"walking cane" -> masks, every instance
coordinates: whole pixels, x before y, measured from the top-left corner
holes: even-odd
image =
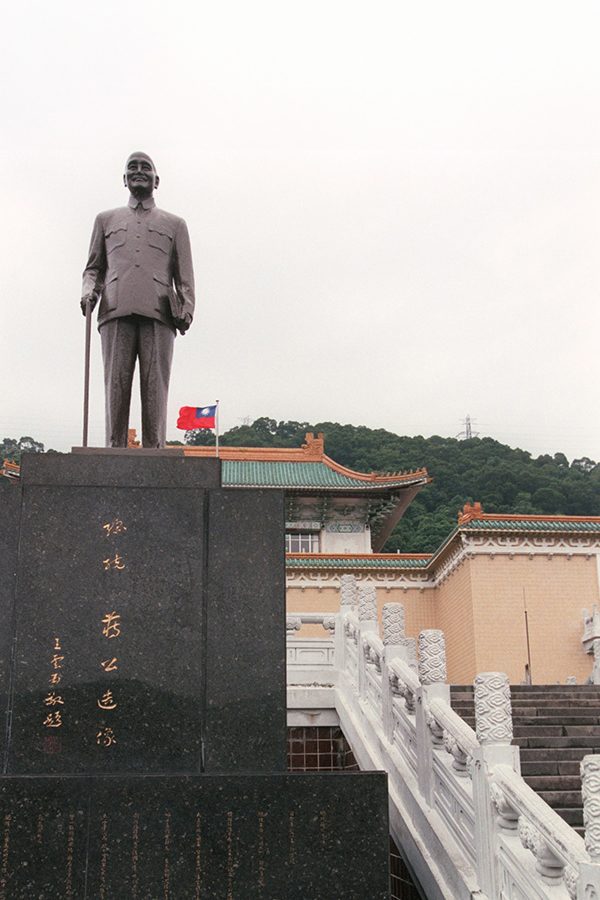
[[[83,423],[83,437],[82,446],[87,448],[88,442],[89,395],[90,357],[91,335],[91,321],[92,311],[91,300],[86,300],[85,313],[86,323],[85,346],[84,379]]]

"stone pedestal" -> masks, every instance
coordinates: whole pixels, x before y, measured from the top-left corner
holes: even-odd
[[[7,739],[0,788],[1,845],[0,900],[27,898],[240,898],[387,898],[387,811],[385,775],[286,775],[284,499],[281,491],[221,489],[219,461],[150,451],[25,455],[20,485],[1,485],[5,511],[0,534],[0,610],[8,627],[1,630],[0,665]]]

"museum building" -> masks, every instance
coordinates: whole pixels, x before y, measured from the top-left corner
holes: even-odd
[[[573,676],[580,684],[590,676],[592,643],[591,624],[599,595],[600,549],[600,517],[509,515],[486,513],[477,502],[458,512],[456,528],[433,554],[381,553],[381,548],[415,496],[432,481],[426,469],[393,474],[359,473],[343,467],[325,454],[323,435],[308,433],[301,448],[259,448],[221,447],[224,486],[286,490],[286,561],[288,614],[299,612],[337,612],[339,605],[340,576],[349,573],[376,586],[379,614],[384,604],[396,601],[405,605],[407,636],[416,638],[423,629],[440,629],[445,633],[449,682],[457,684],[470,683],[479,671],[506,671],[511,682],[555,683]],[[213,447],[185,447],[185,455],[209,456],[215,452]],[[298,636],[314,633],[306,624]]]

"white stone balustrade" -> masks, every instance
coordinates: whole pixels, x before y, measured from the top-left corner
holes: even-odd
[[[434,698],[429,704],[430,714],[442,732],[444,748],[453,756],[452,765],[459,777],[468,777],[468,765],[479,745],[474,730],[442,700]]]
[[[421,633],[418,674],[411,665],[404,625],[404,610],[400,604],[385,604],[382,617],[383,637],[378,636],[375,586],[347,581],[346,592],[355,591],[356,604],[347,602],[336,616],[333,632],[323,613],[295,614],[288,623],[290,648],[304,643],[295,637],[297,622],[320,622],[331,637],[322,641],[333,652],[333,675],[323,669],[323,678],[331,680],[336,714],[362,768],[386,769],[389,775],[391,828],[394,838],[402,845],[429,898],[458,900],[520,898],[535,900],[600,900],[600,756],[587,756],[582,763],[582,773],[586,842],[525,784],[519,773],[518,748],[513,746],[509,680],[501,673],[481,673],[474,682],[476,729],[472,729],[450,708],[442,632],[429,630]],[[405,829],[413,833],[407,843]]]
[[[390,680],[389,665],[392,660],[397,659],[407,660],[407,653],[405,627],[405,613],[404,606],[399,603],[388,603],[383,605],[382,614],[382,620],[383,642],[385,650],[382,662],[382,676],[383,682],[386,687],[382,694],[383,721],[386,737],[391,743],[393,740],[394,719],[393,702],[393,692],[387,686]]]
[[[521,871],[523,885],[535,885],[537,890],[533,896],[564,897],[573,900],[579,900],[578,886],[580,867],[589,863],[583,839],[525,783],[518,773],[508,766],[500,764],[494,768],[490,782],[490,793],[498,819],[497,853],[502,862],[500,869],[500,881],[505,883],[512,875],[516,864]],[[531,862],[522,859],[521,847],[532,852]],[[539,890],[538,878],[541,883],[549,886],[552,890],[547,895]],[[583,893],[582,898],[595,895]]]

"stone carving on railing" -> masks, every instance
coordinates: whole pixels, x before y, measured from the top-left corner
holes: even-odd
[[[503,831],[512,832],[516,830],[518,825],[519,814],[508,801],[503,792],[497,785],[492,783],[490,786],[490,794],[493,805],[497,813],[499,826]]]
[[[460,777],[464,777],[468,776],[467,766],[468,760],[467,755],[463,752],[454,736],[449,731],[444,731],[443,743],[447,752],[453,756],[453,761],[452,766],[456,773]]]
[[[407,662],[410,668],[416,673],[418,673],[417,646],[416,638],[405,638],[405,644],[407,655]]]
[[[394,695],[403,697],[405,701],[405,707],[407,712],[412,715],[415,711],[415,693],[418,689],[418,680],[416,676],[406,663],[402,663],[398,660],[392,660],[389,665],[388,674],[389,681]]]
[[[291,615],[286,617],[286,633],[292,633],[301,629],[302,625],[302,621],[300,616],[295,616]]]
[[[367,632],[362,638],[363,653],[367,664],[373,664],[380,674],[383,654],[383,643],[379,637],[374,633]]]
[[[358,587],[358,608],[359,620],[362,622],[375,620],[377,617],[377,613],[376,590],[375,586],[367,583],[361,583]]]
[[[340,577],[340,605],[342,609],[347,608],[354,608],[357,604],[357,585],[356,576],[349,574],[345,574]]]
[[[392,673],[390,675],[390,684],[394,695],[402,697],[404,699],[405,703],[406,712],[412,715],[415,713],[415,698],[414,694],[406,684],[400,680],[396,674]]]
[[[329,634],[333,634],[335,631],[335,615],[329,615],[324,617],[322,623],[323,627]]]
[[[474,695],[477,739],[482,744],[510,743],[513,737],[509,678],[504,673],[492,672],[479,674],[474,680],[475,690]]]
[[[384,645],[403,645],[405,641],[405,612],[403,604],[399,603],[388,603],[383,606],[382,614],[383,640]]]
[[[358,632],[357,627],[357,621],[353,613],[347,617],[345,623],[345,631],[348,637],[355,643],[357,643],[357,636]]]
[[[583,812],[585,831],[585,847],[591,858],[592,862],[600,863],[600,755],[586,755],[581,762],[580,768],[582,784]]]
[[[425,703],[425,719],[432,737],[432,742],[434,746],[438,746],[440,747],[444,745],[444,730],[433,715],[428,704]]]
[[[472,776],[472,757],[478,746],[474,731],[447,703],[439,698],[434,698],[428,702],[428,710],[443,734],[443,744],[445,748],[453,757],[452,766],[456,774],[460,777]],[[437,731],[434,736],[439,735]]]
[[[564,882],[570,898],[573,900],[577,900],[577,885],[579,876],[577,871],[574,867],[567,865],[564,870],[563,875]]]
[[[446,658],[444,634],[441,630],[433,629],[426,629],[419,634],[419,652],[418,671],[421,684],[426,685],[446,682],[447,677],[446,668]]]
[[[553,851],[537,829],[523,816],[518,817],[518,831],[522,846],[532,852],[536,858],[536,869],[546,883],[555,884],[561,881],[565,864]]]

